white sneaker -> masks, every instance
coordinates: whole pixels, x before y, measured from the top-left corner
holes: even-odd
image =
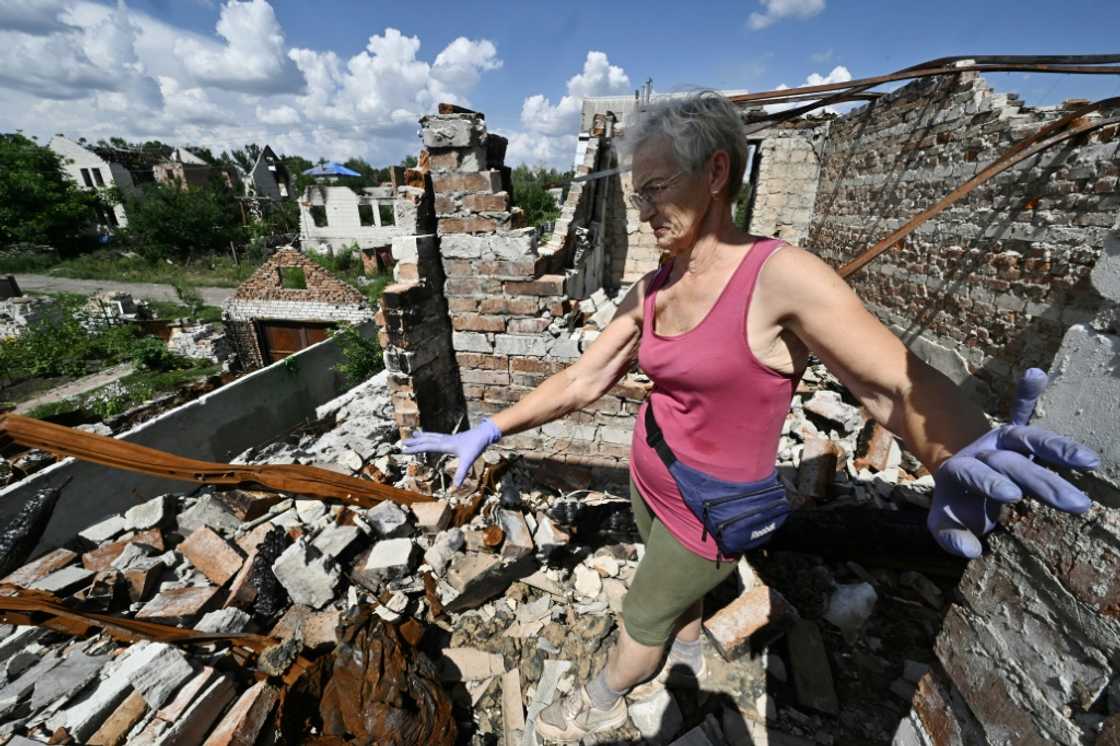
[[[620,727],[626,723],[628,716],[625,697],[619,697],[613,706],[606,710],[598,709],[593,706],[587,694],[585,686],[580,686],[576,691],[555,702],[541,712],[535,723],[536,733],[543,738],[564,743],[577,742],[588,735],[607,732]]]

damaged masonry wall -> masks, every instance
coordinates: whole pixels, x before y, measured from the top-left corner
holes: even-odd
[[[1049,150],[985,183],[850,279],[860,298],[919,354],[966,388],[993,410],[997,399],[1008,396],[1018,373],[1029,366],[1050,367],[1067,327],[1092,319],[1102,301],[1087,279],[1120,212],[1120,139],[1114,126],[1062,147]],[[1030,109],[1013,94],[997,94],[974,72],[915,82],[831,122],[820,146],[820,180],[808,236],[802,245],[838,267],[978,172],[1012,144],[1065,113],[1059,109]]]
[[[514,402],[548,377],[575,361],[598,332],[577,327],[581,312],[573,300],[590,296],[606,282],[611,262],[602,228],[615,185],[574,187],[552,239],[541,248],[534,229],[519,227],[520,212],[510,209],[508,170],[504,166],[505,139],[487,132],[483,114],[460,112],[426,117],[421,121],[425,149],[419,162],[428,164],[431,192],[418,195],[421,213],[431,198],[435,234],[424,234],[433,224],[418,226],[418,235],[393,241],[398,284],[387,288],[383,302],[385,329],[383,337],[398,423],[403,429],[453,429],[464,412],[472,424]],[[633,416],[647,388],[636,378],[627,378],[591,408],[538,429],[504,438],[500,446],[533,458],[581,465],[568,471],[573,480],[619,481],[628,449]],[[584,169],[589,171],[611,161],[613,153],[605,144],[605,134],[588,145]],[[457,392],[462,396],[462,409],[454,407]],[[621,194],[614,194],[613,205],[619,205]]]

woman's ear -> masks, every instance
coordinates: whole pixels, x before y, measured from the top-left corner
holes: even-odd
[[[718,150],[709,158],[708,175],[708,184],[709,190],[713,196],[718,194],[727,187],[729,181],[730,171],[730,158],[728,153],[724,150]]]

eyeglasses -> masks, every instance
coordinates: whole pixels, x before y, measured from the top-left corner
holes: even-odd
[[[679,171],[660,183],[655,185],[648,185],[636,192],[631,192],[628,196],[628,200],[633,207],[641,211],[649,207],[651,208],[662,199],[664,192],[685,173],[683,171]]]

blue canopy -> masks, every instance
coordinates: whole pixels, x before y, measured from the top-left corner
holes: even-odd
[[[302,174],[312,176],[342,176],[357,177],[361,174],[338,163],[334,162],[330,162],[305,170]]]

